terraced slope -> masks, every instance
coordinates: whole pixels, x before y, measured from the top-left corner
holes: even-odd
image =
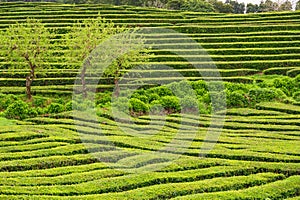
[[[257,74],[280,74],[292,76],[299,74],[300,58],[299,54],[300,36],[299,32],[300,28],[300,12],[269,13],[246,15],[225,15],[221,14],[181,12],[131,7],[118,7],[99,5],[69,5],[45,3],[1,3],[0,8],[0,28],[4,28],[11,24],[24,21],[28,17],[40,19],[48,28],[53,28],[58,37],[52,41],[59,42],[62,34],[67,32],[72,23],[88,18],[97,17],[99,13],[103,17],[113,21],[116,25],[121,24],[133,27],[158,27],[172,29],[185,34],[192,39],[200,43],[210,56],[220,71],[221,75],[225,81],[243,82],[248,83],[260,78],[251,76]],[[51,70],[46,73],[37,74],[38,78],[34,83],[33,91],[39,94],[50,94],[57,93],[67,95],[71,93],[73,83],[79,66],[74,66],[69,71],[63,56],[63,51],[69,51],[60,45],[55,45],[54,49],[56,56],[48,59]],[[150,56],[150,62],[154,64],[171,66],[177,72],[191,80],[202,79],[192,66],[193,62],[188,62],[175,56],[170,53],[170,44],[163,40],[158,49],[153,49],[154,56]],[[0,62],[1,77],[0,82],[1,92],[23,93],[21,86],[25,85],[24,77],[27,72],[19,71],[10,72],[6,69],[12,64],[7,62]],[[185,43],[184,40],[173,35],[168,35],[169,40],[173,41],[172,46],[189,55],[191,60],[204,62],[193,48],[193,44]],[[99,89],[106,89],[110,87],[105,80],[100,82]],[[189,49],[180,49],[184,45],[189,45]],[[217,77],[205,77],[210,80]],[[11,87],[8,91],[6,86]]]
[[[86,127],[80,127],[86,138],[91,138],[87,145],[96,147],[95,152],[103,152],[112,163],[108,166],[100,162],[87,152],[86,148],[81,142],[72,120],[63,115],[52,118],[37,118],[28,120],[31,124],[1,126],[0,179],[0,199],[7,199],[123,199],[213,199],[250,199],[254,198],[263,199],[288,199],[299,195],[300,187],[300,177],[299,134],[300,130],[299,115],[276,111],[243,109],[234,109],[229,111],[223,131],[214,149],[204,158],[198,157],[210,120],[209,116],[203,116],[199,119],[195,119],[190,116],[183,117],[181,123],[177,115],[168,117],[165,127],[151,138],[132,137],[131,133],[124,133],[109,116],[98,118],[102,123],[103,136],[94,136],[97,125],[93,122],[85,123]],[[170,136],[177,133],[179,122],[188,131],[186,137],[179,140],[187,140],[194,132],[196,136],[188,150],[177,148],[178,153],[184,153],[179,159],[171,162],[167,159],[160,159],[156,156],[143,157],[141,153],[156,151],[170,141]],[[144,122],[148,119],[142,117],[137,122],[137,129],[147,132]],[[152,168],[158,170],[147,173],[135,173],[136,170],[146,170]],[[120,155],[115,148],[120,148],[129,153]],[[162,118],[152,119],[152,123],[161,124]],[[194,127],[200,121],[199,131]],[[172,152],[167,154],[166,158],[174,156]],[[168,166],[160,168],[159,166],[170,162]],[[103,143],[107,138],[113,143]]]
[[[104,136],[95,136],[98,123],[65,113],[56,116],[32,118],[24,122],[9,121],[0,118],[0,199],[224,199],[300,199],[300,193],[300,144],[300,106],[295,105],[262,103],[255,109],[238,108],[228,110],[224,128],[213,150],[204,158],[198,158],[211,118],[207,114],[197,118],[188,115],[180,117],[176,115],[169,116],[163,128],[159,129],[163,123],[163,118],[158,116],[151,119],[152,130],[159,130],[157,134],[145,138],[135,137],[129,132],[123,132],[111,115],[102,115],[99,119]],[[114,22],[147,27],[159,26],[177,30],[186,33],[205,47],[219,68],[224,80],[250,82],[261,77],[255,74],[285,74],[294,76],[299,68],[299,32],[299,12],[279,13],[268,13],[253,15],[237,15],[205,14],[159,10],[145,8],[78,5],[63,5],[44,3],[2,3],[0,7],[0,27],[4,28],[13,22],[25,20],[28,16],[41,19],[50,28],[56,28],[58,36],[65,33],[72,22],[92,16],[96,17],[98,13]],[[61,57],[58,55],[49,62],[50,71],[38,74],[33,89],[36,93],[46,95],[71,95],[77,69],[66,69]],[[175,70],[192,80],[202,78],[185,62],[170,54],[166,45],[165,49],[153,50],[156,55],[150,58],[150,62],[173,66]],[[23,93],[25,72],[21,70],[11,72],[6,69],[10,64],[1,61],[0,92],[9,93]],[[184,141],[191,141],[191,146],[187,150],[175,145],[176,151],[164,152],[163,158],[155,156],[143,157],[142,153],[156,152],[169,143],[180,125],[187,135],[172,142],[179,144]],[[112,162],[108,165],[89,154],[73,122],[81,123],[85,125],[77,127],[86,138],[86,142],[96,155],[100,154]],[[148,117],[141,117],[136,120],[135,128],[147,134],[150,130],[145,124],[149,123]],[[134,129],[131,124],[123,120],[122,125]],[[136,173],[136,171],[146,171],[150,169],[158,169],[148,173]],[[103,81],[100,89],[111,88]],[[172,162],[171,158],[181,154],[180,158]],[[118,149],[124,150],[128,154],[119,154]],[[189,53],[193,59],[193,48]],[[170,35],[171,40],[177,39]]]

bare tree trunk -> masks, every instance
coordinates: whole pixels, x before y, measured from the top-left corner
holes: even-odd
[[[86,73],[86,67],[84,66],[81,72],[81,76],[82,90],[83,98],[87,98],[87,90],[85,77]]]
[[[32,67],[30,73],[26,78],[26,92],[27,96],[30,101],[32,100],[31,87],[32,83],[34,79],[34,67]]]
[[[114,93],[114,97],[118,97],[120,93],[119,80],[118,79],[114,79],[115,89]]]

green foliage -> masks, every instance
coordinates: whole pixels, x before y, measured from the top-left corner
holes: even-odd
[[[300,91],[293,93],[293,97],[296,101],[300,102]]]
[[[152,115],[153,114],[159,115],[164,114],[164,109],[161,104],[161,101],[159,100],[154,100],[150,103],[149,108],[150,111]]]
[[[25,23],[18,23],[11,25],[7,28],[5,32],[0,33],[0,52],[6,59],[14,64],[10,65],[10,68],[16,69],[17,68],[21,69],[26,68],[29,74],[26,77],[26,92],[29,99],[32,99],[31,92],[31,85],[35,77],[35,72],[41,68],[45,68],[49,66],[45,63],[51,55],[49,54],[50,40],[54,35],[46,28],[45,28],[44,24],[37,20],[28,18]]]
[[[246,13],[257,13],[259,10],[259,6],[256,4],[249,3],[248,2],[247,7]]]
[[[252,88],[254,89],[250,89],[248,94],[250,99],[251,103],[254,104],[262,102],[270,102],[274,101],[277,96],[276,93],[275,89],[263,88]]]
[[[278,9],[278,11],[290,11],[294,8],[293,7],[292,3],[288,0],[287,0],[281,4]]]
[[[151,93],[146,96],[148,96],[148,100],[150,104],[152,102],[160,99],[160,96],[158,94],[154,93]]]
[[[173,96],[163,96],[160,101],[160,103],[165,110],[170,114],[171,113],[175,113],[180,111],[181,109],[180,102],[178,98],[179,97]]]
[[[181,108],[184,112],[197,112],[199,111],[198,104],[198,100],[190,96],[186,96],[182,98],[180,98],[180,102]]]
[[[300,0],[296,3],[296,10],[300,10]]]
[[[226,102],[228,107],[244,107],[248,106],[248,101],[245,97],[245,95],[243,91],[237,91],[229,92],[228,90],[226,97]]]
[[[181,10],[185,10],[199,12],[213,12],[214,10],[213,6],[209,3],[203,0],[185,0],[181,8]]]
[[[277,2],[273,2],[272,0],[267,0],[264,2],[265,1],[261,1],[261,3],[260,3],[258,12],[268,12],[275,11],[277,10],[279,6]]]
[[[170,96],[174,94],[172,92],[168,87],[164,86],[160,86],[158,87],[150,88],[148,91],[149,93],[156,94],[161,97],[166,96]]]
[[[19,100],[19,97],[16,96],[12,94],[7,94],[9,95],[1,94],[0,92],[0,110],[4,110],[8,108],[7,107],[17,100]]]
[[[49,99],[42,97],[36,96],[34,97],[32,102],[33,106],[38,107],[43,107],[47,106],[47,104],[49,101]]]
[[[74,102],[70,101],[66,103],[65,106],[65,110],[68,111],[72,111],[73,109],[73,103]]]
[[[112,93],[110,92],[105,92],[101,93],[97,93],[95,97],[95,104],[97,105],[104,106],[111,103],[112,95]]]
[[[55,103],[51,103],[46,109],[47,113],[51,113],[50,114],[63,112],[65,109],[65,107],[61,104]]]
[[[112,107],[114,107],[120,112],[128,113],[129,111],[129,99],[126,97],[118,97],[117,99],[112,102]]]
[[[233,13],[234,11],[234,9],[232,5],[230,4],[226,4],[221,1],[215,0],[209,0],[208,2],[212,4],[215,10],[216,11],[222,13]]]
[[[145,114],[149,112],[149,106],[145,103],[139,99],[133,98],[132,97],[129,101],[129,106],[130,112],[135,114],[140,115]]]
[[[5,112],[5,117],[9,119],[18,119],[22,120],[28,118],[32,112],[30,110],[29,105],[24,102],[20,100],[17,100],[9,106],[8,107]]]
[[[182,7],[184,3],[184,0],[169,0],[166,6],[168,9],[175,10],[180,10]]]
[[[68,63],[78,63],[80,66],[83,62],[97,46],[104,40],[117,32],[114,29],[114,23],[107,20],[99,16],[95,19],[85,19],[84,21],[75,23],[73,25],[67,34],[64,35],[66,43],[64,44],[71,50],[66,52],[65,57]]]
[[[273,80],[273,86],[282,90],[286,95],[291,96],[292,96],[293,93],[296,88],[295,85],[294,79],[287,77],[283,77],[285,78],[277,78]]]
[[[243,14],[245,11],[245,5],[244,3],[240,3],[234,0],[226,0],[226,2],[224,3],[231,5],[233,8],[233,13],[238,14]]]

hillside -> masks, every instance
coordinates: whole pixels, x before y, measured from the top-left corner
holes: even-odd
[[[110,112],[99,112],[96,120],[70,112],[66,112],[29,118],[22,121],[0,118],[0,199],[198,199],[300,199],[300,103],[289,94],[288,101],[259,102],[248,107],[228,108],[226,116],[221,112],[214,117],[219,120],[216,124],[210,125],[214,120],[209,113],[198,116],[187,114],[172,114],[168,116],[141,116],[134,119],[134,123],[119,119]],[[24,21],[29,17],[40,19],[49,28],[53,29],[57,36],[53,41],[53,49],[56,53],[55,57],[49,58],[47,70],[38,73],[33,86],[34,95],[54,99],[71,98],[79,66],[75,65],[71,67],[64,60],[63,51],[69,51],[66,47],[58,45],[61,40],[61,35],[67,33],[71,24],[77,21],[100,15],[116,24],[124,24],[134,27],[162,27],[184,33],[204,48],[219,70],[221,77],[209,76],[203,77],[186,61],[170,53],[170,46],[163,40],[158,49],[153,48],[148,62],[160,66],[171,66],[172,70],[166,78],[177,80],[181,77],[172,76],[179,73],[196,84],[202,85],[201,80],[222,80],[230,86],[239,88],[268,84],[277,78],[289,77],[296,86],[300,73],[300,12],[267,13],[243,15],[230,15],[211,13],[182,12],[124,6],[122,7],[103,5],[72,5],[48,3],[0,3],[0,26],[3,30],[11,24]],[[27,71],[22,69],[10,70],[15,63],[6,62],[3,57],[0,61],[0,93],[7,94],[23,95]],[[172,43],[180,51],[185,51],[191,60],[196,60],[200,57],[193,48],[184,49],[183,44],[192,46],[192,44]],[[103,81],[97,86],[99,91],[109,90],[113,88],[113,82],[109,79]],[[204,144],[216,146],[204,156],[198,158]],[[221,126],[219,138],[207,139],[207,130],[218,131]],[[171,34],[168,39],[174,41],[179,37]],[[153,72],[164,73],[163,69],[158,68]],[[142,133],[144,137],[135,137]],[[99,124],[102,131],[99,135]],[[292,90],[300,91],[299,87]]]

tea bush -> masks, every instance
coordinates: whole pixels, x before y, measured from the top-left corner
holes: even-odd
[[[181,109],[180,102],[178,98],[174,96],[165,96],[161,98],[160,102],[164,109],[169,113],[175,113],[180,111]]]
[[[9,119],[20,119],[20,120],[28,118],[31,113],[32,115],[32,111],[28,111],[30,110],[28,104],[20,100],[17,100],[9,106],[8,107],[5,112],[5,117]]]
[[[131,98],[129,101],[129,108],[132,114],[133,113],[134,113],[138,115],[141,115],[149,112],[149,106],[145,103],[139,99],[135,98]]]
[[[56,103],[52,103],[46,108],[46,112],[50,114],[57,113],[59,113],[65,111],[65,109],[63,105],[61,104]]]

